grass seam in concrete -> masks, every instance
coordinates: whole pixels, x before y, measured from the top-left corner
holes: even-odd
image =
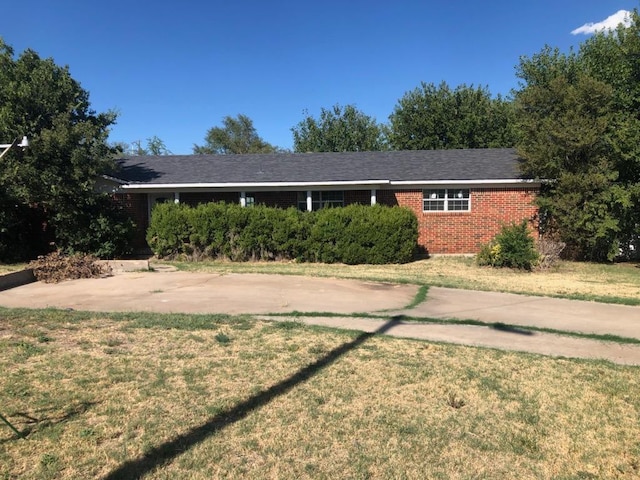
[[[500,322],[485,322],[478,320],[468,319],[448,318],[444,319],[427,317],[414,317],[403,315],[399,315],[394,317],[398,320],[410,323],[417,323],[447,325],[455,326],[459,325],[476,326],[497,329],[516,329],[534,332],[546,333],[570,337],[578,338],[623,344],[640,345],[640,339],[609,334],[600,334],[571,331],[525,325],[517,325]],[[301,312],[295,311],[290,313],[283,313],[261,314],[260,317],[290,317],[294,318],[299,317],[324,318],[360,318],[376,320],[388,320],[389,316],[367,313],[362,313],[342,314],[330,312]]]

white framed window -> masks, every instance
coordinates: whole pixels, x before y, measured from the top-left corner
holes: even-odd
[[[470,189],[465,189],[449,188],[447,189],[427,189],[423,190],[423,211],[470,211]]]
[[[344,206],[344,191],[311,191],[311,200],[312,210],[316,211],[322,208],[340,207]],[[299,191],[297,201],[299,210],[307,211],[307,192]]]
[[[240,205],[243,207],[251,207],[255,206],[255,194],[253,193],[244,192],[240,192]]]

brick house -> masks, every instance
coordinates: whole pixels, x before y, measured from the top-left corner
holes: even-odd
[[[278,153],[274,154],[137,156],[120,159],[117,173],[105,178],[101,188],[112,192],[131,214],[137,225],[136,249],[146,247],[144,237],[153,205],[158,202],[172,201],[191,205],[214,201],[235,202],[247,207],[257,204],[313,210],[327,206],[342,206],[354,203],[406,206],[415,212],[419,226],[419,244],[430,254],[444,254],[475,253],[499,231],[502,225],[534,219],[537,209],[533,203],[541,183],[522,177],[519,170],[519,159],[514,149],[464,149],[457,150],[317,153]]]

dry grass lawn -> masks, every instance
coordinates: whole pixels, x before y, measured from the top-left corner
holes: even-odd
[[[558,359],[304,327],[296,323],[271,323],[240,317],[81,314],[74,312],[0,310],[0,412],[28,436],[26,441],[16,439],[10,429],[0,424],[0,479],[138,478],[139,474],[151,479],[280,478],[535,479],[640,478],[640,369],[595,362]]]
[[[557,268],[545,271],[527,272],[476,266],[473,257],[451,256],[437,256],[432,258],[401,265],[361,265],[285,263],[279,262],[254,262],[242,263],[220,262],[174,262],[180,269],[225,272],[279,273],[288,274],[368,279],[470,289],[498,291],[622,302],[640,304],[640,265],[635,263],[599,264],[571,262],[560,262]]]
[[[0,275],[1,275],[18,271],[23,269],[26,268],[27,263],[5,264],[0,263]]]

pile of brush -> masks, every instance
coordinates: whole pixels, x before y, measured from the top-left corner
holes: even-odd
[[[111,268],[107,265],[99,262],[98,258],[89,254],[79,254],[65,255],[59,251],[55,251],[45,256],[40,256],[28,264],[28,268],[32,269],[37,280],[47,283],[56,283],[66,280],[85,278],[98,278],[111,274]]]

